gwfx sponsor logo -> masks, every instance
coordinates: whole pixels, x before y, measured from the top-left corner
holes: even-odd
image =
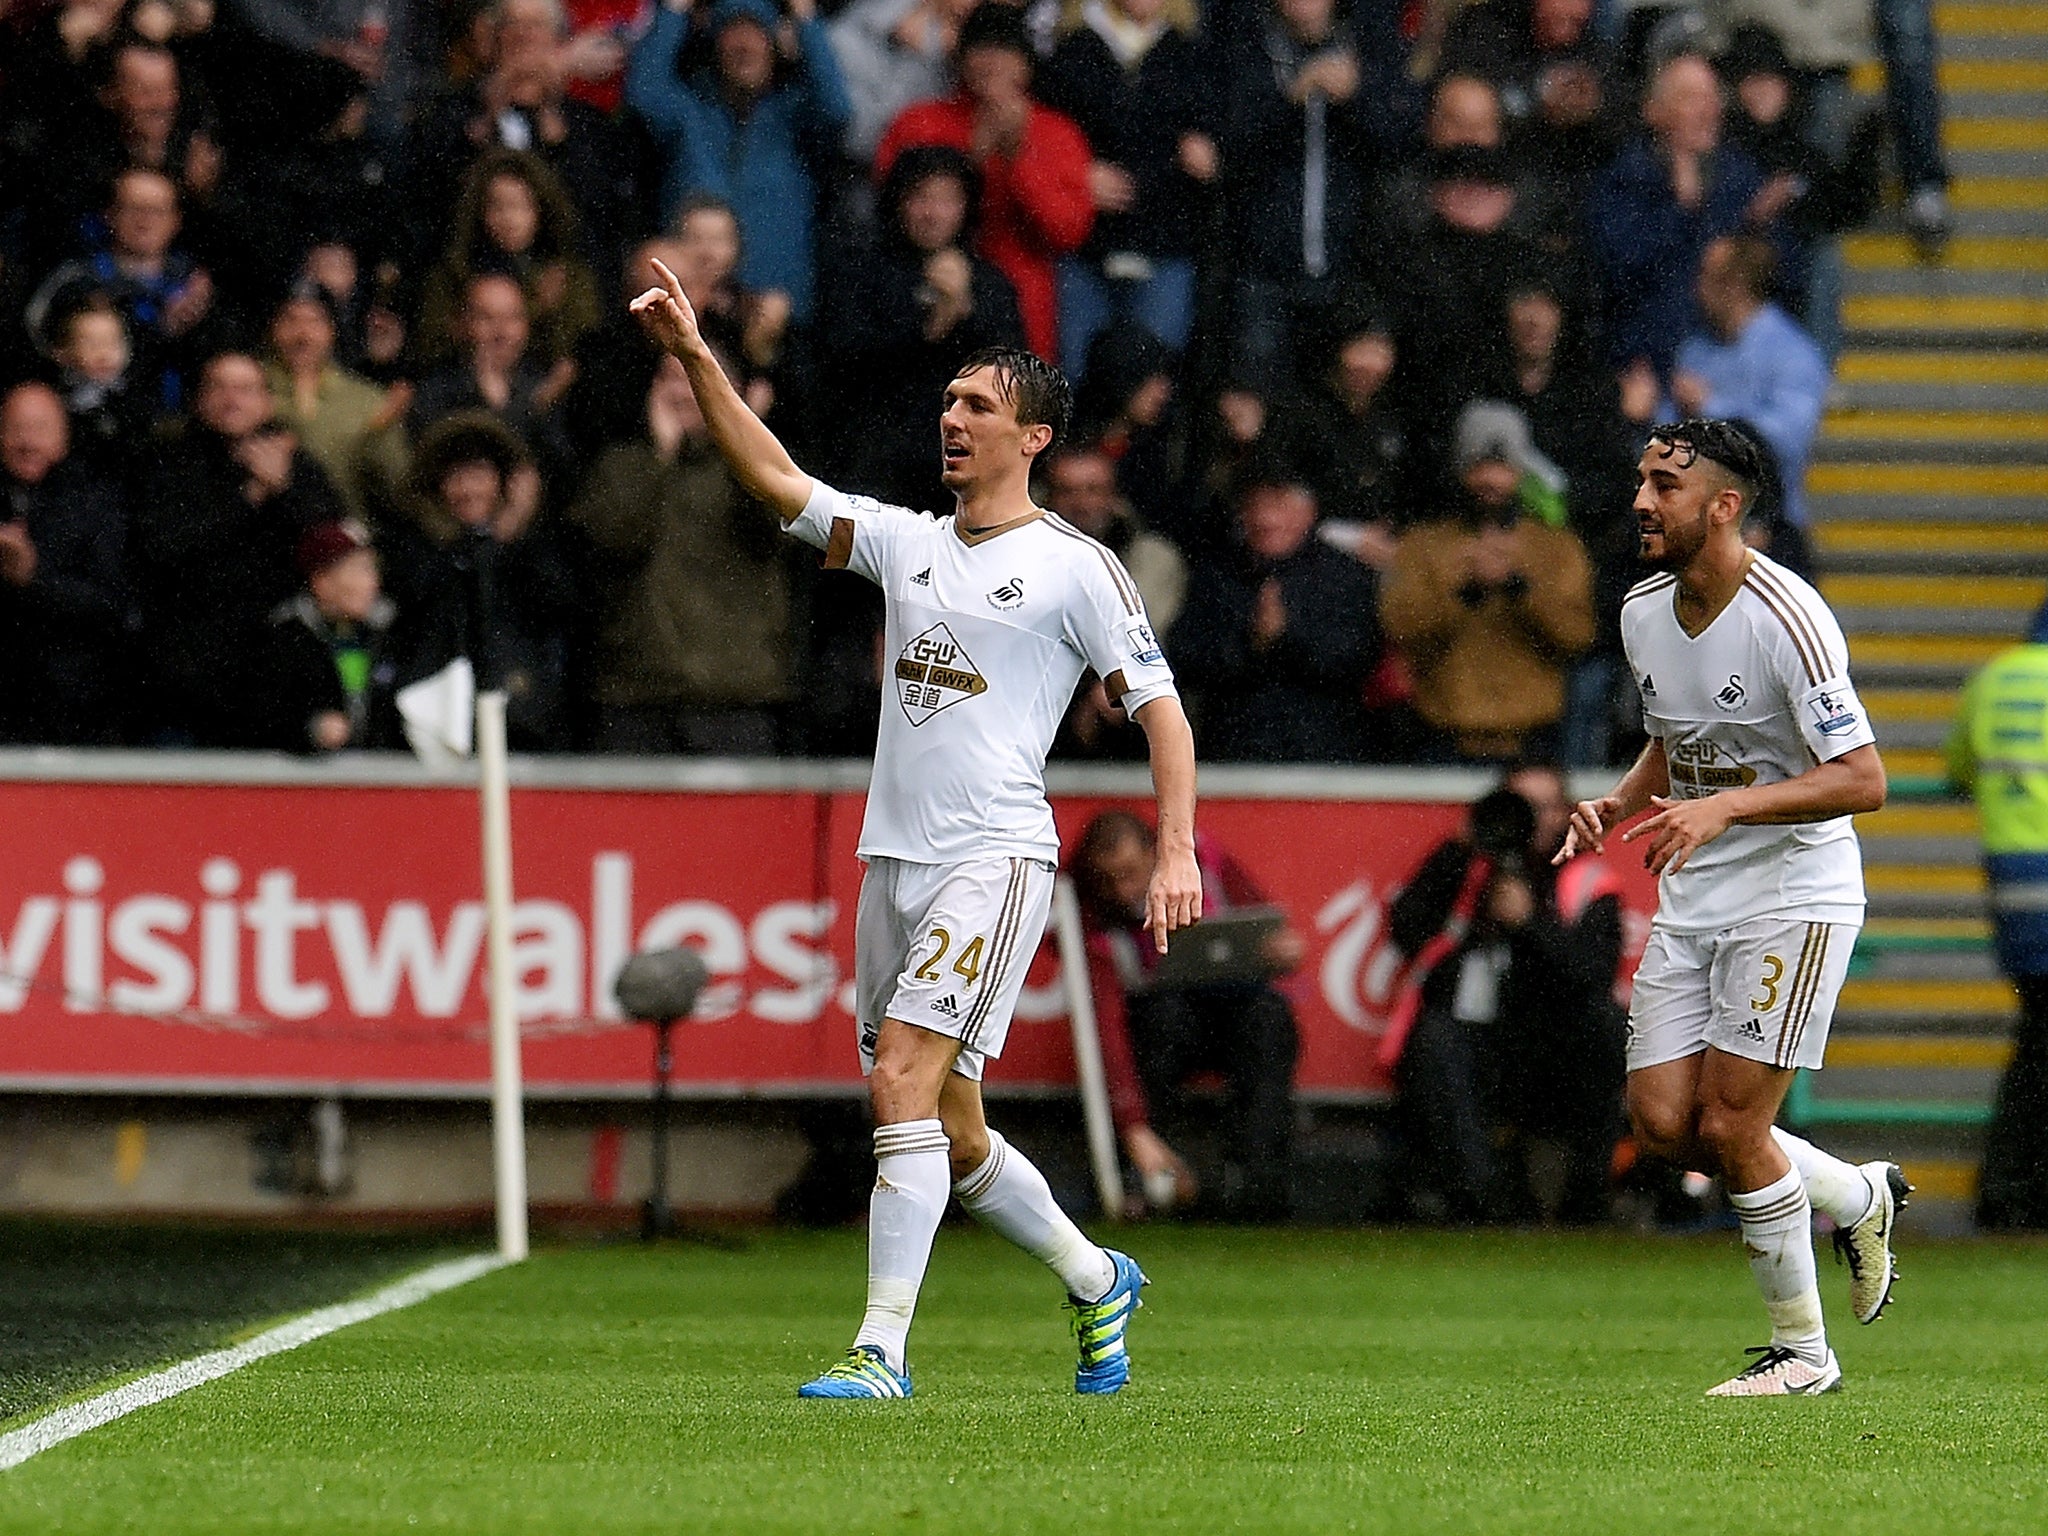
[[[948,626],[941,622],[907,641],[894,667],[901,706],[913,727],[922,725],[944,708],[986,692],[989,686]]]

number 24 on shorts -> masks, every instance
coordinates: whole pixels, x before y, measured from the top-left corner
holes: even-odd
[[[953,938],[945,927],[935,925],[932,930],[935,947],[931,955],[917,967],[913,974],[919,981],[934,982],[942,980],[940,969],[952,947]],[[964,945],[950,967],[954,973],[964,978],[969,987],[975,983],[981,972],[985,947],[985,938],[976,935]]]

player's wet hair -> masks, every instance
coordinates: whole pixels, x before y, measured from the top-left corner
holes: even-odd
[[[1067,436],[1073,413],[1073,392],[1069,381],[1059,369],[1027,350],[997,345],[979,350],[966,359],[955,374],[957,379],[984,367],[992,371],[997,392],[1012,406],[1020,425],[1047,425],[1053,434],[1040,456],[1050,455]]]
[[[1745,511],[1755,506],[1762,489],[1771,479],[1769,462],[1753,431],[1744,423],[1733,420],[1692,418],[1651,428],[1649,446],[1665,458],[1674,460],[1679,468],[1688,468],[1701,459],[1712,462],[1741,494]]]

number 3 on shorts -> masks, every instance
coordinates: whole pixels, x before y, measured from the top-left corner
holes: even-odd
[[[1760,983],[1764,991],[1762,999],[1752,998],[1749,1003],[1754,1012],[1769,1013],[1778,1005],[1779,985],[1785,970],[1784,962],[1778,955],[1766,954],[1764,958],[1764,968]]]
[[[952,937],[946,928],[935,925],[931,931],[936,945],[931,955],[917,967],[913,974],[916,979],[927,982],[943,980],[939,968],[946,958],[952,943]],[[951,967],[954,973],[964,978],[967,985],[972,987],[981,972],[986,940],[977,935],[963,947]]]

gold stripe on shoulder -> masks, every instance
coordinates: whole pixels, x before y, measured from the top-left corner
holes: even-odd
[[[1047,513],[1045,519],[1047,526],[1093,549],[1102,560],[1128,611],[1134,615],[1142,613],[1142,603],[1133,580],[1124,569],[1121,563],[1105,545],[1067,523],[1056,514]]]
[[[1757,579],[1754,567],[1750,574],[1745,576],[1743,585],[1753,592],[1784,628],[1792,640],[1807,671],[1810,684],[1817,686],[1826,679],[1807,635],[1788,612],[1786,600],[1768,585]]]
[[[1623,599],[1623,606],[1637,598],[1663,591],[1676,584],[1676,577],[1668,574],[1646,580],[1629,589]]]
[[[1834,659],[1829,653],[1824,637],[1804,604],[1776,571],[1753,567],[1753,572],[1780,597],[1790,611],[1793,620],[1805,634],[1817,659],[1824,680],[1835,673]],[[1846,656],[1841,669],[1846,670]]]

